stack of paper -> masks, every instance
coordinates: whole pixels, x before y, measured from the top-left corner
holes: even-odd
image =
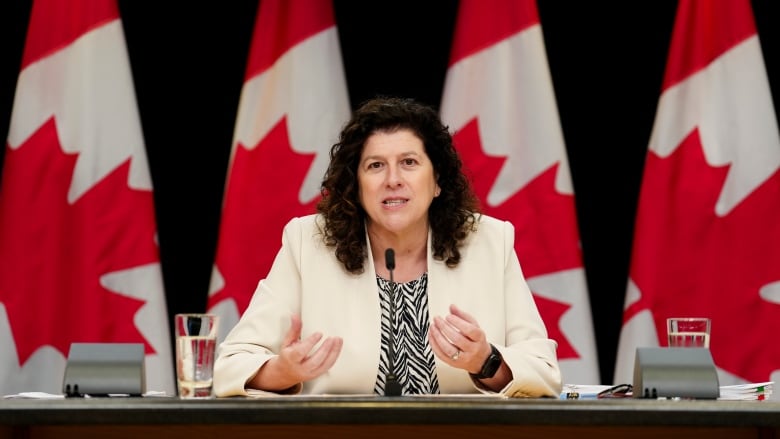
[[[719,400],[766,400],[771,399],[772,392],[774,383],[771,381],[769,382],[751,383],[734,385],[722,386],[720,388],[720,395]]]
[[[746,401],[760,401],[772,399],[773,386],[774,382],[770,381],[768,382],[763,382],[721,386],[719,400]],[[560,399],[598,399],[599,393],[613,387],[608,385],[588,385],[564,384],[562,391],[560,395]]]

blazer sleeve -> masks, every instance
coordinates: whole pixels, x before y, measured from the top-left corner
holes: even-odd
[[[476,319],[488,340],[501,352],[505,362],[512,372],[513,378],[499,393],[509,397],[558,397],[562,386],[561,375],[556,355],[557,343],[549,337],[514,249],[515,243],[514,228],[511,223],[482,214],[476,229],[468,237],[461,249],[461,263],[452,269],[440,261],[429,258],[429,305],[432,316],[447,315],[449,304],[455,304]],[[453,367],[437,359],[437,368],[440,387],[443,393],[462,393],[470,391],[488,393],[493,393],[481,386],[477,380],[471,380],[467,372]]]
[[[300,305],[301,277],[295,250],[299,248],[302,234],[300,220],[297,218],[290,221],[284,228],[281,248],[278,252],[268,276],[260,281],[247,308],[238,322],[220,345],[214,368],[214,392],[217,397],[247,395],[245,385],[258,371],[262,365],[279,352],[281,341],[291,325],[290,316],[298,312]],[[300,391],[299,385],[292,391]]]
[[[491,340],[500,352],[513,375],[513,380],[500,392],[510,397],[559,397],[562,386],[562,379],[557,357],[557,342],[549,338],[545,325],[540,315],[531,291],[522,271],[518,257],[515,251],[515,235],[513,225],[509,222],[486,218],[493,230],[500,231],[500,239],[503,256],[504,279],[503,284],[505,331],[503,345],[499,338]],[[499,226],[497,230],[494,226],[497,222]]]
[[[557,358],[557,343],[548,337],[547,331],[534,300],[532,293],[522,272],[519,260],[514,248],[514,227],[508,222],[504,222],[504,231],[506,246],[505,269],[506,275],[505,290],[507,326],[506,331],[507,345],[502,348],[497,346],[512,371],[513,379],[502,392],[509,396],[516,397],[537,397],[542,396],[559,397],[562,386],[562,379]]]

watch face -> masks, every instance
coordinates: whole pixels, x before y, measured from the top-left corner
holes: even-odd
[[[492,378],[495,374],[499,368],[502,362],[502,357],[499,351],[495,347],[491,345],[492,351],[490,355],[484,364],[480,373],[480,378]]]
[[[495,374],[500,366],[501,362],[501,358],[491,354],[486,363],[482,371],[482,375],[486,378],[492,378]]]

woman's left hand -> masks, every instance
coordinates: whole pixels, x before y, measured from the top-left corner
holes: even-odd
[[[484,332],[474,318],[454,305],[450,305],[450,314],[444,317],[434,317],[429,333],[429,339],[432,350],[442,361],[454,367],[466,370],[470,373],[478,373],[491,352],[491,347],[487,340]]]

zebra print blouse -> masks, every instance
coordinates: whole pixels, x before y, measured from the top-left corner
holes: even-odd
[[[381,350],[379,368],[374,393],[384,395],[385,379],[389,369],[388,350],[391,336],[390,311],[390,298],[394,296],[395,310],[395,321],[391,323],[394,339],[395,372],[401,385],[403,395],[418,394],[440,394],[433,353],[428,341],[429,317],[427,293],[427,272],[419,278],[405,283],[396,283],[394,292],[390,281],[377,276],[381,307]]]

